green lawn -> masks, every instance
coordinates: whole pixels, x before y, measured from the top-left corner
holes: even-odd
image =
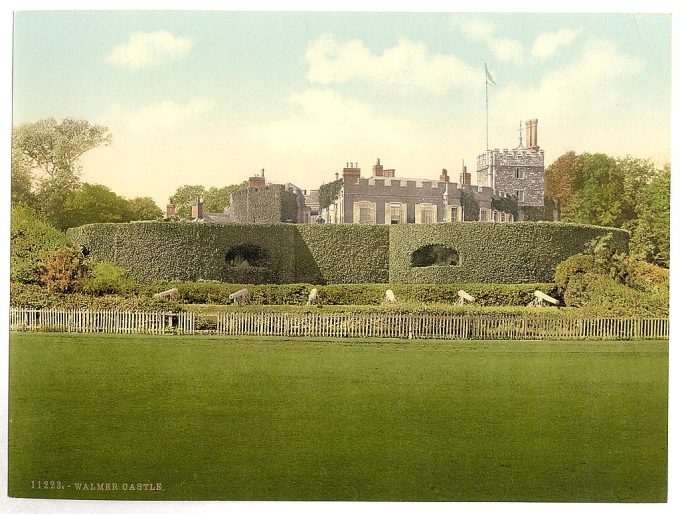
[[[116,336],[13,333],[10,344],[10,496],[135,499],[261,499],[511,501],[596,501],[657,502],[666,500],[668,342],[554,342],[314,341],[294,339]],[[118,491],[76,492],[75,483],[116,483]],[[162,483],[162,491],[122,491],[122,483]],[[31,480],[62,481],[64,490],[32,490]]]

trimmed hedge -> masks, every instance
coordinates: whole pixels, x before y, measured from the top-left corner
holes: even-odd
[[[390,227],[390,266],[389,279],[391,283],[452,283],[479,282],[506,283],[547,282],[552,281],[557,264],[574,254],[583,251],[589,241],[608,233],[612,234],[611,247],[627,252],[629,233],[619,229],[563,223],[543,222],[522,222],[518,223],[461,223],[430,225],[395,225]],[[460,259],[458,265],[418,267],[411,267],[410,256],[420,248],[433,243],[443,244],[457,251]]]
[[[193,281],[201,279],[216,280],[233,283],[289,283],[296,282],[294,251],[296,230],[293,225],[277,224],[153,223],[131,223],[127,224],[95,224],[69,229],[66,234],[89,255],[101,261],[109,261],[124,267],[136,281],[170,280]],[[266,254],[266,266],[230,266],[227,262],[227,254],[232,247],[246,244],[261,247]]]
[[[388,283],[389,225],[353,225],[300,224],[296,226],[298,235],[296,251],[296,259],[297,281],[302,282],[328,284],[333,283]]]
[[[552,281],[556,265],[566,258],[583,250],[587,242],[608,233],[613,233],[612,245],[622,251],[627,251],[629,234],[625,230],[563,223],[520,222],[514,223],[459,223],[428,225],[353,225],[162,223],[99,224],[69,229],[67,235],[95,259],[110,261],[126,268],[136,281],[179,281],[214,280],[237,284],[281,284],[304,283],[318,284],[389,283],[453,284],[460,283],[523,283]],[[455,266],[411,267],[411,254],[420,248],[432,244],[442,244],[459,252],[460,262]],[[266,255],[257,266],[229,266],[226,258],[227,252],[238,245],[253,245],[262,248]]]

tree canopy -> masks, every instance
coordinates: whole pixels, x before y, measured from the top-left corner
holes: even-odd
[[[81,170],[80,159],[85,153],[95,148],[110,144],[112,137],[108,128],[82,120],[71,118],[65,118],[59,122],[52,117],[32,123],[26,123],[14,128],[12,136],[12,170],[13,200],[27,203],[42,212],[50,222],[59,227],[63,227],[63,209],[67,197],[79,187]]]
[[[176,208],[176,215],[180,217],[190,217],[191,213],[191,207],[199,197],[203,199],[205,212],[222,213],[230,204],[230,194],[240,188],[243,184],[220,187],[215,187],[207,188],[201,185],[186,185],[180,186],[170,198],[170,203],[174,204]]]
[[[546,170],[545,179],[546,195],[560,201],[561,220],[574,222],[623,228],[632,231],[631,250],[640,254],[652,262],[668,265],[670,209],[670,165],[661,170],[657,169],[650,160],[631,157],[616,158],[603,154],[596,154],[567,152],[554,161]]]

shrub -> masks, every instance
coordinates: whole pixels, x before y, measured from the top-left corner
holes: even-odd
[[[38,271],[39,281],[51,292],[55,292],[64,293],[72,290],[80,277],[82,269],[82,262],[80,257],[76,252],[71,249],[58,249],[49,254],[43,263],[39,266]]]
[[[81,289],[84,293],[93,295],[118,294],[125,294],[133,287],[133,283],[129,278],[126,270],[122,267],[110,262],[97,262],[92,267],[88,276],[81,281]]]
[[[593,255],[583,254],[578,254],[569,257],[556,266],[554,279],[556,286],[564,290],[567,286],[571,278],[588,273],[596,272],[597,268]]]
[[[61,248],[68,248],[70,243],[66,235],[50,225],[34,211],[24,205],[12,205],[11,212],[10,245],[10,280],[28,283],[35,283],[39,282],[38,269],[39,265],[54,251]]]

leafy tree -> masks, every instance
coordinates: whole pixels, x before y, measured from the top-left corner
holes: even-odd
[[[186,185],[179,187],[169,200],[176,208],[176,215],[185,218],[190,217],[191,213],[191,206],[195,204],[197,198],[203,198],[205,212],[222,213],[230,204],[230,194],[235,191],[241,188],[244,183],[237,185],[232,185],[219,188],[217,187],[212,187],[208,189],[201,185]]]
[[[13,134],[13,172],[17,173],[17,191],[24,191],[28,180],[31,184],[29,189],[36,192],[36,204],[49,220],[59,226],[63,226],[62,211],[67,197],[78,188],[81,169],[79,160],[84,153],[97,147],[110,144],[111,135],[107,128],[99,125],[92,125],[88,121],[68,118],[58,122],[52,117],[32,123],[23,124],[15,128]]]
[[[128,201],[129,221],[146,220],[155,220],[163,218],[164,213],[158,206],[152,198],[148,197],[137,197]]]
[[[633,230],[631,242],[631,252],[636,253],[642,258],[659,265],[668,267],[670,262],[670,167],[668,163],[652,180],[644,190],[643,196],[644,200],[639,203],[638,208],[639,217],[636,225]]]
[[[242,187],[242,183],[237,185],[232,185],[219,188],[215,187],[212,187],[206,191],[204,198],[204,208],[206,212],[221,213],[230,206],[230,197],[231,193],[236,191]]]
[[[104,185],[84,183],[79,189],[70,193],[65,200],[61,218],[61,228],[68,228],[93,223],[118,222],[126,222],[132,219],[128,201],[115,193]]]
[[[546,196],[559,201],[562,211],[568,213],[576,192],[574,188],[576,177],[582,175],[582,157],[571,150],[561,156],[548,166],[545,172],[545,192]]]
[[[191,213],[191,206],[195,203],[197,198],[205,196],[206,190],[204,186],[200,185],[185,185],[180,187],[176,190],[175,194],[170,197],[170,203],[174,204],[176,208],[176,215],[185,218],[190,217]]]

